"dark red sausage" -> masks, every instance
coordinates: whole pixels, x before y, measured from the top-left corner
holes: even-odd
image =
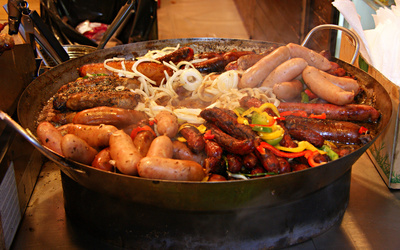
[[[218,159],[222,159],[221,158],[223,152],[223,150],[221,147],[217,142],[210,140],[206,140],[205,143],[205,151],[207,156],[210,157],[214,157]]]
[[[243,157],[243,166],[247,169],[253,169],[257,166],[258,162],[257,156],[253,153],[251,153],[244,156]]]
[[[224,161],[215,157],[209,157],[204,160],[203,168],[206,170],[206,173],[210,173],[224,175],[226,172],[226,167]]]
[[[229,52],[225,53],[221,56],[216,56],[201,62],[195,63],[193,63],[193,66],[199,71],[203,73],[220,72],[224,71],[225,67],[231,62],[235,61],[243,55],[251,54],[254,52],[248,51],[242,51],[238,52]]]
[[[277,107],[279,112],[300,110],[305,111],[308,115],[312,114],[319,115],[325,113],[327,119],[349,121],[363,121],[376,122],[380,117],[380,113],[373,107],[368,105],[358,104],[351,104],[340,106],[332,104],[320,103],[295,103],[281,102],[279,106]]]
[[[156,59],[157,60],[161,62],[171,62],[178,63],[181,61],[190,61],[192,60],[194,56],[194,52],[192,48],[188,47],[182,47],[170,53]]]
[[[227,154],[226,157],[227,161],[228,169],[231,173],[236,173],[240,172],[241,169],[243,164],[242,163],[240,156],[233,154]]]
[[[249,139],[239,140],[225,133],[213,124],[207,123],[207,127],[211,130],[211,134],[214,136],[214,140],[224,149],[229,152],[234,154],[245,155],[254,151],[255,148],[254,141]]]
[[[268,150],[265,150],[265,153],[262,154],[258,152],[257,155],[257,156],[265,170],[268,172],[279,173],[279,163],[277,158],[273,153]]]
[[[201,117],[207,121],[213,123],[226,133],[236,138],[241,139],[256,139],[257,135],[251,128],[251,127],[237,122],[237,118],[235,114],[230,110],[219,108],[209,108],[203,110],[200,114]]]
[[[188,146],[194,153],[198,153],[204,150],[205,144],[205,142],[203,136],[199,130],[195,127],[191,126],[186,126],[180,130],[181,135],[186,139]]]
[[[343,143],[348,144],[358,144],[365,143],[371,140],[370,135],[360,135],[359,132],[360,126],[354,123],[343,121],[326,120],[305,118],[300,117],[288,116],[285,120],[285,124],[289,131],[293,128],[306,129],[311,130],[321,135],[325,140],[329,140]]]
[[[278,161],[279,165],[279,172],[280,174],[285,173],[291,172],[292,170],[290,165],[287,159],[280,157],[276,157]]]

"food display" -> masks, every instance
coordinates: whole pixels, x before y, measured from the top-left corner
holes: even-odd
[[[263,178],[319,166],[346,156],[372,140],[376,134],[381,115],[375,107],[375,97],[358,79],[330,60],[329,53],[323,52],[319,53],[296,44],[289,44],[284,46],[271,46],[260,52],[249,50],[212,51],[197,53],[192,47],[166,47],[161,50],[152,50],[131,60],[117,57],[107,59],[100,63],[88,63],[79,68],[79,78],[62,86],[43,109],[38,120],[37,136],[43,145],[68,159],[103,170],[146,178],[179,181],[221,181]]]

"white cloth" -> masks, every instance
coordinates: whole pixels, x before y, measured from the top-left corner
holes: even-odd
[[[354,3],[349,0],[335,0],[332,4],[339,10],[351,27],[357,34],[359,37],[361,42],[360,47],[360,52],[367,62],[379,71],[390,80],[397,85],[400,86],[400,7],[396,6],[399,0],[395,0],[396,5],[394,5],[389,8],[385,7],[379,8],[373,16],[376,28],[368,30],[363,30],[361,25],[360,18],[356,11]]]

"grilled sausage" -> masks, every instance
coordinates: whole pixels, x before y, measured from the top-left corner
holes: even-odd
[[[188,147],[195,153],[198,153],[204,150],[205,144],[205,142],[203,136],[197,128],[192,126],[185,126],[187,127],[183,127],[180,131],[180,134],[186,139]]]
[[[223,150],[220,145],[216,142],[211,140],[206,140],[205,143],[205,151],[207,156],[210,157],[215,157],[219,159],[222,157]]]
[[[120,129],[132,124],[137,123],[143,120],[148,119],[148,116],[142,111],[140,111],[125,109],[109,107],[95,107],[97,108],[87,109],[79,112],[75,115],[73,119],[73,123],[79,124],[92,125],[98,125],[102,124],[113,125]]]
[[[277,83],[273,86],[273,92],[279,100],[288,101],[295,99],[295,98],[300,96],[300,95],[303,90],[303,85],[300,80],[295,79],[291,81],[289,81]]]
[[[319,72],[328,80],[332,83],[346,91],[353,92],[357,95],[360,90],[360,86],[357,81],[357,80],[354,79],[349,77],[343,77],[335,76],[331,74],[321,71]]]
[[[110,146],[109,145],[109,139],[112,133],[118,130],[115,126],[109,125],[89,125],[73,124],[69,124],[67,127],[67,133],[69,134],[73,134],[79,137],[87,142],[90,146],[98,149],[102,148]]]
[[[359,132],[360,126],[354,123],[346,121],[338,121],[322,119],[313,119],[300,117],[288,116],[285,120],[286,127],[290,130],[298,128],[299,130],[303,130],[306,128],[311,131],[313,131],[321,135],[325,140],[329,140],[339,142],[346,144],[361,144],[370,141],[370,135],[360,135]]]
[[[116,167],[121,173],[129,175],[137,175],[137,166],[141,158],[142,158],[139,152],[134,145],[131,137],[122,130],[118,130],[111,135],[109,145],[110,143],[110,153],[111,157],[115,162]]]
[[[153,179],[172,180],[181,181],[200,181],[204,179],[206,175],[201,165],[193,161],[185,160],[172,159],[160,157],[146,157],[141,159],[138,165],[138,172],[140,177],[148,178]]]
[[[331,64],[329,60],[322,55],[312,50],[300,45],[292,43],[290,43],[285,46],[289,49],[291,58],[302,58],[307,61],[308,65],[313,66],[321,70],[326,71],[330,69],[331,68]]]
[[[157,60],[161,62],[165,62],[170,63],[168,62],[178,63],[181,61],[190,61],[192,60],[194,55],[194,51],[192,48],[188,47],[183,47],[174,51],[156,59]]]
[[[64,156],[68,159],[70,159],[87,165],[91,165],[94,159],[98,152],[98,151],[90,146],[87,142],[73,134],[68,134],[64,136],[63,137],[61,141],[61,148]]]
[[[249,54],[250,54],[254,53],[250,51],[230,51],[232,52],[227,52],[220,56],[216,56],[206,60],[197,63],[193,63],[194,68],[196,68],[199,72],[206,73],[218,72],[222,72],[229,63],[235,61],[242,56]]]
[[[345,105],[351,103],[354,99],[356,93],[352,92],[346,91],[332,83],[323,76],[317,68],[311,66],[307,66],[302,74],[304,82],[310,89],[314,93],[320,98],[325,100],[330,103],[338,105]]]
[[[168,136],[164,135],[160,135],[153,140],[149,148],[146,156],[149,157],[153,157],[172,158],[173,156],[173,144],[171,140]]]
[[[137,105],[140,99],[140,95],[138,95],[130,91],[102,91],[100,92],[81,92],[73,94],[69,96],[66,103],[66,107],[70,110],[74,111],[78,111],[101,106],[115,107],[127,109],[134,109]]]
[[[277,108],[279,112],[292,111],[300,110],[304,111],[309,115],[313,114],[318,115],[325,113],[327,119],[335,120],[354,121],[361,121],[376,122],[380,117],[380,112],[373,107],[368,105],[360,104],[351,104],[340,106],[332,104],[316,103],[299,103],[281,102]]]
[[[40,142],[46,147],[61,155],[63,155],[62,149],[61,147],[61,143],[63,136],[59,130],[49,122],[40,122],[37,128],[37,135]]]
[[[140,132],[134,137],[133,142],[135,146],[139,152],[142,157],[145,157],[147,154],[151,145],[152,141],[156,138],[152,131],[151,131],[144,130]]]
[[[304,59],[300,58],[293,58],[284,62],[275,68],[265,79],[260,86],[265,87],[270,87],[270,88],[274,87],[274,85],[279,83],[291,81],[300,75],[301,75],[302,71],[305,69],[308,64],[307,63]]]
[[[212,135],[214,135],[214,139],[222,148],[231,153],[235,154],[244,155],[252,152],[255,148],[254,141],[250,139],[239,140],[225,133],[216,126],[212,124],[208,123],[207,122],[207,126],[211,131]]]
[[[155,118],[157,125],[157,130],[158,134],[163,135],[165,135],[171,138],[175,137],[177,135],[179,127],[178,123],[178,119],[176,115],[171,112],[166,110],[161,110],[155,117]]]
[[[112,171],[114,170],[114,166],[110,163],[111,159],[110,150],[107,146],[107,148],[105,148],[98,153],[96,155],[93,161],[92,162],[92,167],[103,170],[108,171]]]
[[[241,160],[240,156],[239,156],[235,154],[227,154],[226,157],[228,168],[228,170],[232,173],[236,173],[240,172],[242,165],[243,165]]]
[[[159,86],[165,77],[165,72],[171,76],[172,74],[172,69],[162,64],[154,62],[143,62],[137,65],[137,70],[150,79],[156,82],[156,85]],[[104,67],[104,63],[94,63],[92,64],[86,64],[79,68],[79,75],[82,77],[88,75],[105,74],[111,75],[115,74]],[[118,70],[122,70],[122,66],[121,61],[112,61],[107,63],[107,65]],[[126,70],[132,72],[132,67],[136,61],[129,60],[125,60],[124,63]]]
[[[259,86],[264,80],[277,66],[286,61],[290,58],[290,54],[289,49],[285,46],[281,46],[260,60],[255,64],[244,72],[238,85],[238,88],[253,88]]]
[[[173,141],[173,158],[175,159],[188,160],[194,161],[200,164],[201,165],[203,165],[204,160],[206,156],[203,152],[199,153],[193,153],[185,143],[180,141]]]
[[[268,172],[279,173],[279,163],[276,156],[270,151],[266,149],[264,154],[257,151],[256,150],[256,154],[264,169]]]

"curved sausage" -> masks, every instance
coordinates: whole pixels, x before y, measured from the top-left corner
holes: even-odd
[[[106,148],[105,148],[98,153],[97,154],[92,162],[92,167],[103,170],[108,171],[112,171],[114,170],[114,166],[110,163],[111,157],[110,153],[110,149],[108,147]]]
[[[373,107],[368,105],[360,104],[351,104],[340,106],[332,104],[322,103],[301,103],[281,102],[277,108],[279,112],[291,111],[295,111],[300,110],[305,111],[309,115],[313,114],[317,115],[326,114],[326,119],[336,120],[355,121],[359,121],[376,122],[380,117],[380,112]]]
[[[262,83],[261,86],[264,87],[268,87],[272,88],[274,85],[278,83],[290,81],[294,79],[301,74],[308,64],[304,59],[300,58],[294,58],[286,61],[281,64],[274,69],[266,78]]]
[[[149,149],[152,142],[156,137],[154,135],[152,131],[148,131],[144,130],[144,131],[139,132],[135,137],[133,141],[134,144],[137,149],[143,158],[144,157],[148,154]]]
[[[360,91],[360,86],[357,81],[357,80],[354,79],[349,77],[343,77],[335,76],[331,74],[321,71],[319,72],[328,80],[332,83],[346,91],[353,92],[356,94]]]
[[[89,125],[73,124],[69,124],[67,128],[67,133],[69,134],[73,134],[79,137],[84,140],[92,147],[97,148],[101,148],[108,147],[109,145],[109,141],[110,135],[114,132],[118,130],[115,126],[109,125]]]
[[[320,98],[325,100],[330,103],[338,105],[343,105],[351,103],[354,99],[356,93],[352,92],[346,91],[332,83],[323,76],[317,68],[311,66],[307,66],[305,70],[304,70],[302,74],[304,82],[310,89],[314,93]]]
[[[291,58],[302,58],[307,61],[308,65],[313,66],[321,70],[326,71],[330,69],[332,67],[330,61],[322,55],[308,48],[297,44],[291,43],[290,43],[285,46],[289,49]]]
[[[282,100],[285,101],[289,101],[295,99],[295,98],[300,96],[302,91],[303,91],[303,84],[300,80],[295,79],[291,81],[287,81],[278,83],[273,86],[273,92],[276,96],[277,98]]]
[[[185,160],[172,159],[159,157],[146,157],[141,159],[138,165],[138,172],[140,177],[155,179],[169,180],[184,181],[200,181],[204,179],[206,175],[201,165],[193,161]]]
[[[206,156],[205,155],[204,153],[193,153],[185,143],[180,141],[173,141],[173,157],[174,159],[189,160],[194,161],[200,164],[201,165],[203,165],[204,160]]]
[[[195,127],[191,126],[185,126],[187,127],[183,127],[180,131],[180,134],[186,139],[188,147],[195,153],[198,153],[204,150],[205,144],[205,142],[203,136],[199,130]]]
[[[98,125],[102,124],[113,125],[120,129],[132,124],[137,123],[143,120],[148,119],[148,116],[142,111],[132,110],[119,108],[107,107],[95,107],[97,108],[87,109],[79,112],[75,115],[73,119],[73,123],[77,124],[94,125]]]
[[[149,148],[146,156],[149,157],[153,157],[172,158],[173,156],[173,144],[171,140],[168,136],[164,135],[160,135],[153,140]]]
[[[168,63],[171,62],[178,63],[181,61],[190,61],[192,60],[194,55],[194,51],[192,48],[188,47],[183,47],[174,51],[163,56],[157,58],[156,60],[161,61],[159,62],[164,62],[164,61]]]
[[[73,134],[68,134],[64,136],[63,137],[61,143],[61,148],[64,156],[68,159],[70,159],[87,165],[91,165],[93,161],[93,160],[97,154],[98,153],[96,149],[92,148],[87,142]]]
[[[37,130],[37,135],[39,140],[42,144],[43,145],[57,153],[61,155],[63,155],[63,153],[61,147],[61,143],[63,136],[61,132],[54,126],[49,122],[42,122],[38,125]]]
[[[244,72],[238,85],[238,89],[245,88],[253,88],[259,86],[264,80],[277,66],[286,61],[290,58],[290,54],[289,49],[285,46],[281,46],[266,56],[261,59],[251,67]]]
[[[118,130],[111,135],[109,145],[110,143],[110,152],[111,158],[115,161],[115,165],[120,172],[124,174],[131,175],[137,175],[137,165],[142,157],[139,152],[134,145],[131,137],[122,130]]]
[[[137,66],[137,70],[144,75],[151,79],[155,81],[157,86],[159,86],[165,77],[165,72],[171,76],[172,74],[172,69],[160,63],[152,62],[142,62]],[[112,75],[115,74],[104,67],[104,63],[93,63],[91,64],[86,64],[79,68],[79,76],[83,77],[89,74],[91,75],[102,74]],[[122,68],[121,61],[112,61],[107,63],[107,65],[113,68],[121,70]],[[132,72],[132,67],[136,61],[129,60],[125,60],[124,63],[126,70]]]
[[[171,138],[175,137],[177,135],[179,127],[178,120],[177,116],[171,112],[166,110],[161,110],[155,117],[156,122],[157,126],[157,131],[159,135],[165,135]]]

